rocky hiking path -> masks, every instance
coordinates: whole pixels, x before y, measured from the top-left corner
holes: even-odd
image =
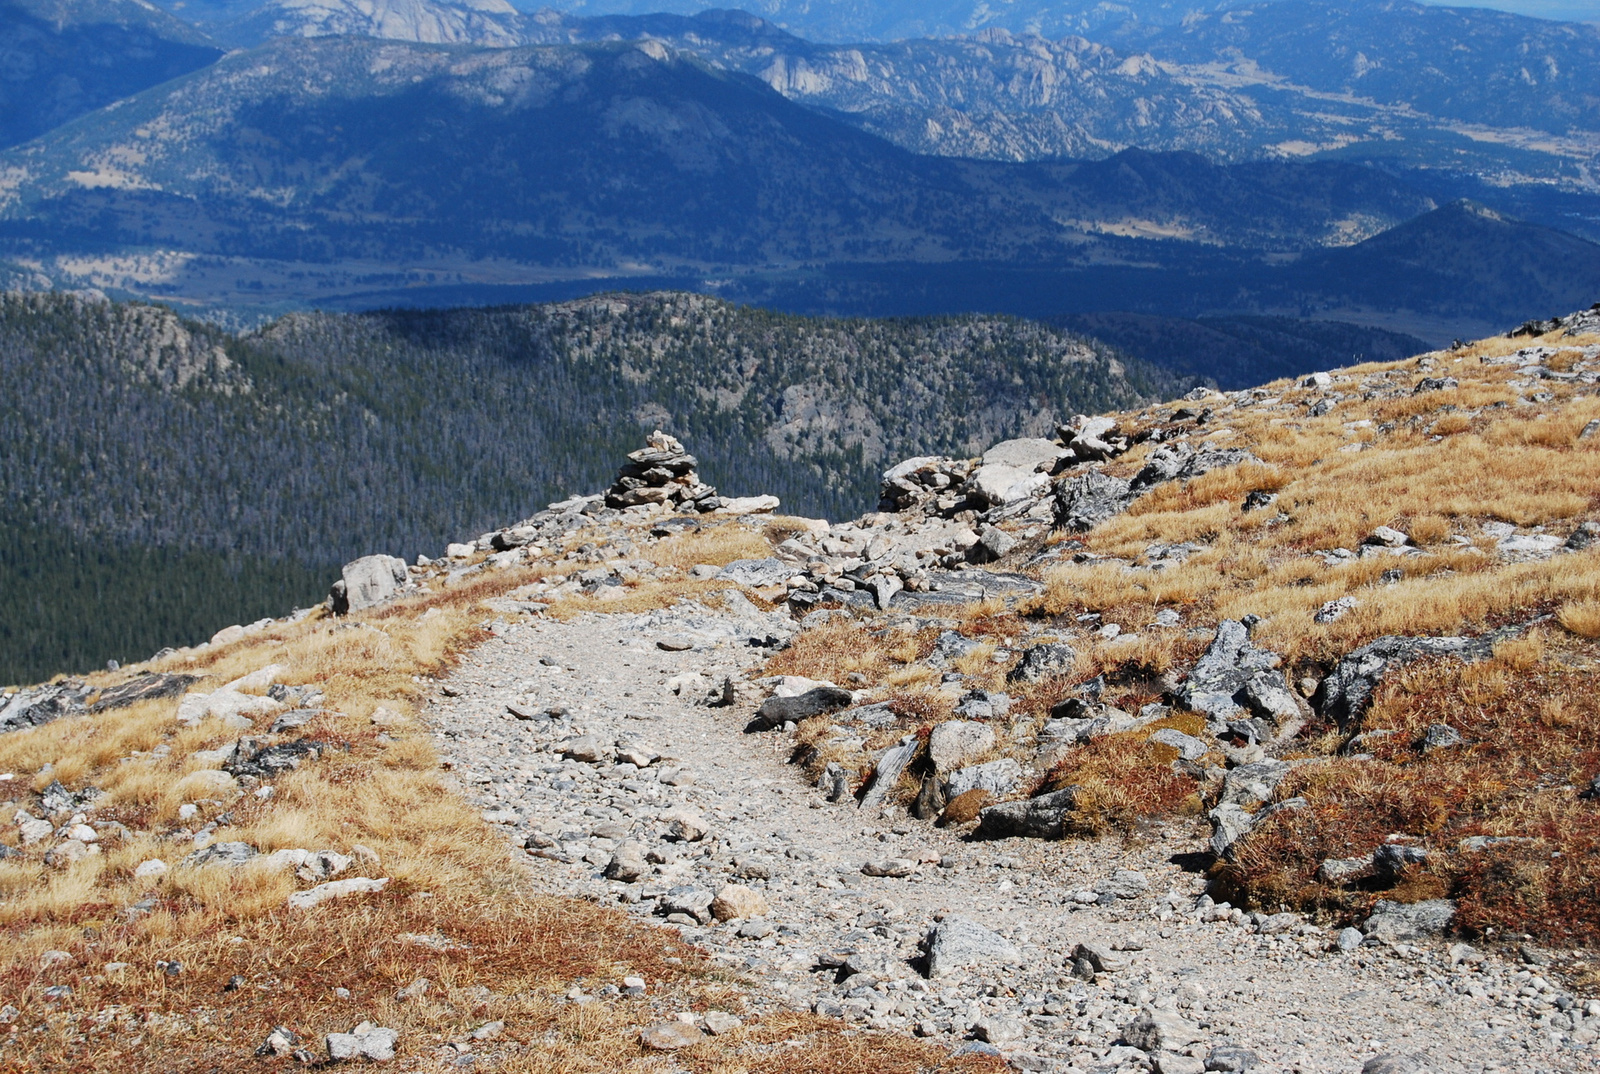
[[[666,611],[503,623],[429,702],[429,723],[464,792],[526,853],[532,875],[553,894],[591,898],[673,926],[751,983],[757,1004],[814,1010],[871,1026],[947,1040],[952,1048],[997,1052],[1015,1069],[1049,1071],[1542,1071],[1595,1069],[1585,1054],[1554,1044],[1548,1024],[1555,990],[1532,966],[1513,965],[1460,945],[1361,942],[1360,933],[1319,928],[1296,915],[1246,915],[1204,896],[1205,878],[1182,867],[1204,847],[1210,826],[1179,821],[1152,828],[1136,841],[969,840],[900,812],[829,801],[788,760],[795,744],[788,729],[748,734],[750,691],[727,691],[732,703],[712,706],[722,684],[758,675],[765,652],[750,641],[794,633],[793,619],[761,613],[734,594],[723,612],[685,603]]]

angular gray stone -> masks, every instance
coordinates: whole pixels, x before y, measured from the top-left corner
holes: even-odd
[[[1068,452],[1051,440],[1026,438],[1000,442],[984,453],[981,463],[968,479],[967,488],[969,495],[990,506],[1003,506],[1034,495],[1048,486],[1048,473]]]
[[[849,706],[853,696],[851,691],[835,686],[820,686],[794,697],[771,697],[762,703],[746,730],[752,732],[770,730],[789,722],[798,723],[805,719],[838,711]]]
[[[1203,1039],[1206,1034],[1194,1023],[1190,1022],[1175,1011],[1167,1010],[1144,1010],[1123,1028],[1123,1037],[1129,1045],[1146,1052],[1177,1052]]]
[[[929,758],[937,772],[948,773],[979,758],[994,748],[995,734],[986,724],[964,720],[951,720],[936,725],[930,734],[928,745]]]
[[[1023,774],[1021,766],[1012,758],[1003,758],[993,762],[962,768],[951,773],[946,783],[946,797],[952,799],[965,792],[977,789],[987,790],[995,799],[1009,794],[1020,784]]]
[[[1055,525],[1060,528],[1078,532],[1084,532],[1125,511],[1135,496],[1127,480],[1109,476],[1095,469],[1059,482],[1055,495]]]
[[[193,867],[212,865],[240,866],[256,857],[258,853],[255,848],[244,842],[233,841],[215,843],[192,853],[183,859],[182,865]]]
[[[663,915],[682,913],[692,917],[702,925],[712,921],[711,905],[716,895],[708,889],[686,885],[671,888],[658,899],[657,912]]]
[[[1248,715],[1266,720],[1281,733],[1291,733],[1309,712],[1290,689],[1283,673],[1277,669],[1281,663],[1280,656],[1251,644],[1248,628],[1240,621],[1226,620],[1219,625],[1210,647],[1176,693],[1180,702],[1197,712],[1205,714],[1214,726]]]
[[[757,589],[784,585],[797,571],[794,566],[774,557],[737,560],[725,565],[718,574],[719,578]]]
[[[1172,728],[1164,728],[1151,734],[1149,741],[1168,746],[1178,751],[1180,759],[1191,761],[1198,760],[1208,752],[1210,747],[1204,741]]]
[[[1454,916],[1455,904],[1446,898],[1407,904],[1398,903],[1388,900],[1380,900],[1374,908],[1374,912],[1362,926],[1367,937],[1390,942],[1416,940],[1439,934],[1446,930]]]
[[[362,557],[343,565],[341,579],[330,589],[330,600],[335,614],[344,614],[374,606],[394,597],[406,584],[409,578],[406,563],[398,557],[378,554]]]
[[[1071,673],[1077,660],[1077,653],[1067,644],[1056,642],[1036,645],[1027,649],[1019,662],[1007,675],[1008,682],[1036,682],[1046,677]]]
[[[1022,954],[1013,944],[993,931],[962,917],[951,916],[936,925],[929,934],[927,941],[927,968],[929,978],[939,978],[979,964],[1014,964],[1022,961]]]
[[[1065,818],[1075,807],[1077,787],[1071,786],[1033,799],[1002,803],[984,808],[979,813],[979,824],[973,836],[979,839],[991,839],[1012,837],[1058,839],[1062,837]]]

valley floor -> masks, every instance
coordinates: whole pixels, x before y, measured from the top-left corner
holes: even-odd
[[[679,916],[684,939],[745,980],[756,1005],[818,1010],[878,1028],[940,1038],[956,1049],[1001,1052],[1015,1069],[1048,1071],[1146,1069],[1147,1054],[1118,1043],[1143,1005],[1178,1012],[1199,1038],[1155,1059],[1160,1070],[1247,1069],[1221,1065],[1230,1046],[1256,1053],[1265,1071],[1354,1071],[1383,1054],[1414,1061],[1372,1070],[1537,1071],[1593,1070],[1592,1050],[1563,1045],[1517,1006],[1532,969],[1434,942],[1339,949],[1335,929],[1281,919],[1260,927],[1209,905],[1203,877],[1183,866],[1202,857],[1208,826],[1170,820],[1127,841],[970,841],[901,812],[828,802],[792,764],[790,733],[745,733],[749,705],[708,706],[704,688],[758,672],[762,651],[747,644],[773,626],[770,616],[722,614],[685,602],[675,609],[644,614],[595,614],[509,626],[465,661],[426,712],[439,748],[473,802],[527,852],[535,882],[551,893],[622,905],[647,919],[672,905],[697,910],[706,923]],[[974,920],[1017,945],[1022,963],[980,962],[966,972],[927,981],[918,970],[919,940],[949,914]],[[761,919],[715,921],[705,904],[729,882],[750,888],[771,908]],[[633,883],[604,879],[602,869],[630,841],[657,860]],[[1125,965],[1087,982],[1071,975],[1077,944],[1095,945]],[[704,838],[672,841],[666,830],[681,810],[703,820]],[[903,878],[862,875],[869,862],[893,872],[915,865]],[[618,751],[653,762],[615,763]]]

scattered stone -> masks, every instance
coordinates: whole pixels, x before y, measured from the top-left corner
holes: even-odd
[[[711,915],[719,921],[764,917],[772,911],[767,899],[758,892],[744,885],[727,884],[717,892],[709,907]]]
[[[329,1034],[324,1043],[330,1059],[336,1061],[364,1058],[381,1061],[394,1058],[394,1047],[399,1035],[397,1030],[378,1027],[368,1022],[363,1022],[347,1034]]]
[[[327,900],[383,891],[389,882],[389,878],[365,878],[360,877],[324,883],[310,889],[293,893],[288,898],[288,906],[292,909],[311,909]]]
[[[946,793],[952,797],[958,797],[973,790],[985,790],[996,799],[1010,793],[1021,783],[1023,773],[1019,763],[1009,757],[995,761],[959,769],[949,775],[946,786]]]
[[[1363,924],[1366,938],[1389,942],[1411,941],[1435,936],[1446,930],[1455,914],[1455,903],[1446,899],[1436,899],[1408,904],[1381,899],[1374,907],[1374,912]]]
[[[854,698],[851,691],[830,685],[817,687],[797,696],[785,697],[774,696],[762,703],[746,730],[753,732],[767,731],[791,722],[798,723],[811,717],[833,713],[848,707]]]
[[[330,605],[334,614],[343,615],[378,605],[396,596],[408,583],[409,575],[405,562],[397,557],[382,554],[363,557],[348,563],[342,568],[341,577],[330,590]]]
[[[937,773],[949,773],[980,758],[994,748],[995,738],[993,730],[983,723],[966,720],[951,720],[936,725],[930,734],[928,742],[928,755]]]
[[[926,945],[928,977],[936,979],[981,964],[989,963],[1012,964],[1022,961],[1022,955],[1015,946],[1001,936],[965,918],[952,916],[937,924],[929,934]]]
[[[1045,643],[1031,647],[1024,652],[1020,661],[1007,675],[1008,681],[1031,683],[1037,682],[1047,677],[1071,674],[1077,659],[1077,653],[1066,643]]]
[[[732,1032],[743,1025],[743,1020],[734,1015],[726,1012],[712,1010],[708,1012],[701,1018],[707,1032],[714,1036],[721,1036]]]
[[[1134,1020],[1123,1027],[1123,1037],[1129,1045],[1147,1053],[1164,1052],[1178,1052],[1203,1039],[1205,1034],[1198,1026],[1172,1010],[1143,1010]]]
[[[657,1051],[676,1051],[693,1046],[703,1040],[703,1033],[694,1025],[675,1020],[658,1024],[647,1028],[640,1033],[641,1044],[646,1048]]]
[[[1001,803],[981,809],[975,837],[981,839],[994,839],[1012,837],[1058,839],[1062,837],[1066,816],[1076,808],[1077,787],[1073,786],[1023,801]]]

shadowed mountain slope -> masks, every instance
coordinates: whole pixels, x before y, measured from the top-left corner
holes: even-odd
[[[153,86],[211,64],[223,51],[186,23],[151,6],[131,0],[0,0],[0,148],[24,142],[76,117]]]

